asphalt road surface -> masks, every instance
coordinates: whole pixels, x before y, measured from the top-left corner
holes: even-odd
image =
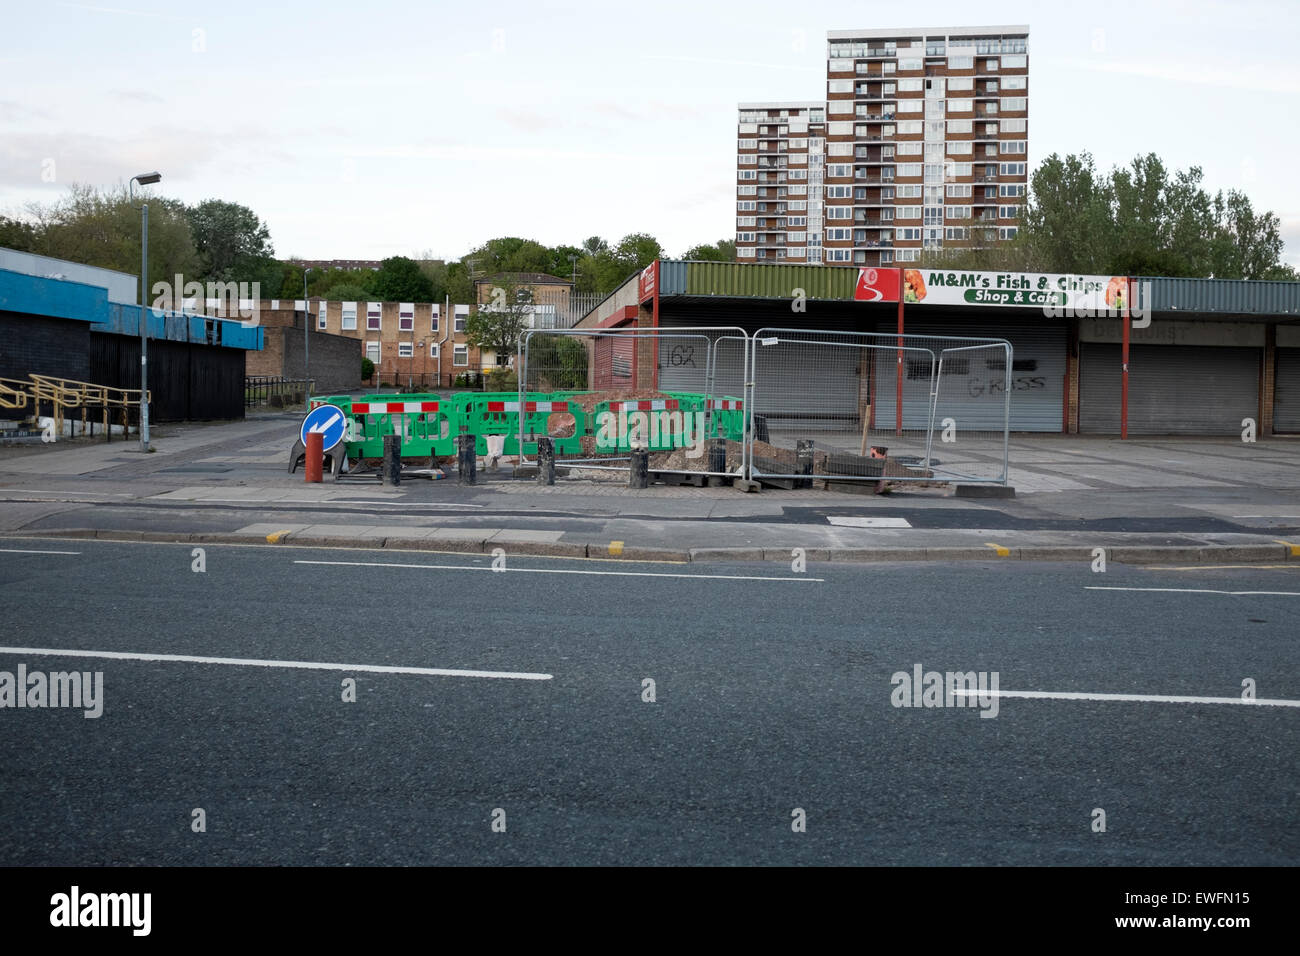
[[[199,572],[191,545],[7,539],[0,552],[4,604],[0,656],[0,704],[7,672],[102,671],[101,716],[77,708],[0,707],[0,864],[1137,864],[1296,864],[1300,844],[1300,567],[1162,569],[1019,563],[811,565],[801,572],[771,564],[679,565],[511,557],[495,572],[491,556],[207,545]],[[915,670],[986,674],[985,697],[942,693],[909,708]]]

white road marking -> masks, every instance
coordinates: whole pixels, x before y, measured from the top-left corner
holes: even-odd
[[[1272,699],[1244,699],[1240,697],[1220,697],[1173,695],[1099,693],[1089,692],[1047,692],[992,690],[982,691],[964,688],[953,688],[954,696],[995,696],[1001,698],[1041,699],[1058,700],[1081,700],[1127,702],[1214,704],[1257,706],[1300,707],[1300,700]]]
[[[407,569],[469,571],[479,571],[491,573],[527,573],[674,578],[762,581],[808,583],[824,583],[824,579],[804,577],[751,576],[652,572],[606,571],[567,569],[523,568],[507,568],[499,572],[489,567],[476,567],[461,565],[437,565],[376,562],[357,562],[306,560],[295,560],[294,564],[360,567],[377,567]]]
[[[80,555],[82,552],[43,550],[5,549],[0,549],[0,553],[27,554],[44,554],[67,555]]]
[[[132,661],[189,663],[291,669],[325,670],[425,676],[439,676],[531,680],[551,680],[554,675],[541,673],[488,671],[341,663],[228,658],[202,656],[42,648],[0,647],[0,654],[111,659]]]
[[[1086,590],[1143,592],[1177,593],[1200,594],[1211,594],[1233,596],[1295,596],[1300,597],[1300,592],[1272,591],[1231,591],[1208,589],[1163,588],[1112,587],[1092,586],[1084,586]]]
[[[839,526],[869,528],[911,528],[910,522],[906,518],[896,517],[866,517],[844,516],[831,516],[826,519],[830,524]]]

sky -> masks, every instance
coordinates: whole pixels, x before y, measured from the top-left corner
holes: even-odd
[[[30,202],[57,199],[72,182],[112,187],[155,168],[165,179],[151,190],[192,203],[213,197],[247,205],[267,222],[278,257],[379,259],[393,254],[455,259],[492,236],[517,235],[552,245],[646,231],[676,257],[694,244],[734,237],[736,103],[824,98],[827,30],[1029,24],[1030,165],[1053,153],[1091,152],[1104,170],[1153,151],[1172,169],[1200,166],[1207,190],[1238,189],[1281,217],[1287,261],[1300,267],[1300,180],[1289,165],[1300,152],[1298,112],[1300,3],[1154,0],[978,3],[668,2],[337,3],[261,3],[111,0],[106,3],[2,0],[5,28],[0,35],[0,212],[13,215]]]

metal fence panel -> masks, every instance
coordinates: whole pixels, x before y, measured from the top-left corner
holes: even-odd
[[[743,463],[743,374],[747,364],[748,339],[742,329],[726,327],[661,330],[634,327],[626,329],[529,330],[521,336],[518,403],[545,401],[547,392],[566,388],[567,415],[519,416],[516,446],[528,457],[536,454],[537,438],[546,434],[556,442],[557,465],[584,470],[627,471],[632,448],[644,444],[651,452],[650,471],[698,475],[740,474]],[[721,359],[727,363],[726,380],[738,386],[733,393],[717,389],[713,366],[722,341]],[[709,461],[707,441],[720,438],[726,443],[722,465]]]
[[[926,481],[962,480],[1006,483],[1011,347],[1006,341],[960,337],[840,332],[826,330],[760,329],[752,336],[748,404],[749,430],[747,456],[751,476],[791,479]],[[968,394],[972,362],[995,384],[977,396]]]

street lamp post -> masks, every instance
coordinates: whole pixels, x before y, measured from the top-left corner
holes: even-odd
[[[304,275],[304,377],[304,394],[307,400],[306,404],[310,407],[310,389],[311,391],[309,368],[309,325],[310,317],[307,293],[308,286],[307,277],[307,267],[305,263],[303,267]]]
[[[147,366],[148,330],[148,269],[147,254],[148,232],[148,202],[142,202],[142,241],[140,294],[141,378],[140,405],[140,449],[143,454],[149,452],[149,412]],[[162,177],[158,171],[133,176],[129,182],[130,203],[134,203],[133,187],[136,182],[142,186],[159,182]]]

